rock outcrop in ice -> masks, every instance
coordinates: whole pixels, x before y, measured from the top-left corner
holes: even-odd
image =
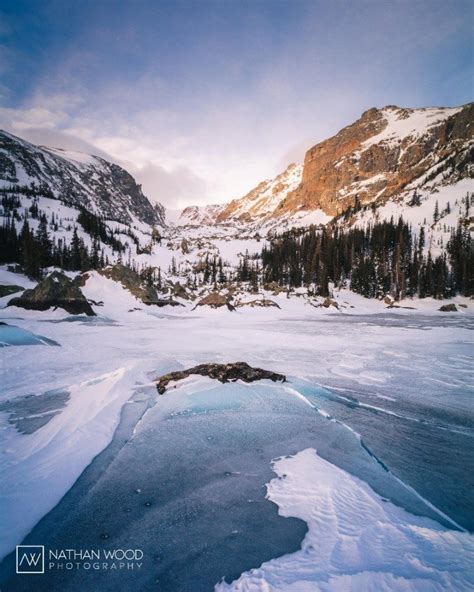
[[[259,380],[268,379],[274,382],[280,381],[285,383],[286,379],[284,375],[259,368],[252,367],[244,362],[237,362],[233,363],[225,364],[212,363],[199,365],[186,370],[171,372],[160,377],[157,382],[157,389],[159,394],[164,394],[168,386],[172,382],[176,382],[192,375],[199,375],[218,380],[223,383],[239,380],[249,383]]]

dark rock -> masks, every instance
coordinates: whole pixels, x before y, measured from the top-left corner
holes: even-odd
[[[196,375],[206,376],[224,383],[231,381],[241,380],[248,383],[264,379],[285,382],[286,378],[284,375],[258,368],[254,368],[243,362],[237,362],[226,364],[212,363],[199,365],[186,370],[171,372],[160,377],[157,382],[157,389],[159,394],[163,394],[166,390],[168,384],[173,381],[181,380],[195,374]]]
[[[95,316],[94,311],[77,284],[77,282],[68,278],[64,273],[56,271],[50,274],[33,289],[27,290],[20,296],[14,298],[8,302],[7,306],[16,306],[30,310],[44,311],[53,308],[61,308],[72,314],[85,314],[89,316]]]
[[[104,302],[102,301],[96,301],[92,299],[88,299],[88,302],[93,305],[95,306],[102,307],[104,306]]]
[[[438,310],[442,312],[457,312],[457,308],[455,304],[453,303],[449,304],[447,304],[440,307]]]
[[[154,304],[160,307],[163,307],[168,305],[173,307],[178,306],[184,306],[183,304],[177,301],[170,299],[158,299]]]
[[[24,290],[24,288],[20,286],[14,285],[0,285],[0,298],[4,297],[5,296],[11,295]]]

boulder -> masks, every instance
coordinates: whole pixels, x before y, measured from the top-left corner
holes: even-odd
[[[337,301],[334,300],[328,297],[326,297],[321,306],[325,308],[334,307],[337,309],[339,309],[339,305],[338,305]]]
[[[154,303],[156,306],[163,307],[168,305],[173,307],[180,306],[184,306],[183,304],[177,301],[170,299],[166,299],[162,298],[164,299],[159,299]]]
[[[45,278],[33,289],[25,290],[21,296],[14,298],[8,302],[7,306],[16,306],[30,310],[37,310],[42,311],[52,308],[61,308],[72,314],[85,314],[89,316],[96,316],[89,303],[80,289],[79,285],[79,281],[72,280],[63,273],[58,271],[54,271]]]
[[[251,367],[246,362],[237,362],[226,364],[212,363],[199,365],[186,370],[171,372],[160,377],[157,381],[157,389],[159,394],[164,394],[169,383],[178,381],[193,375],[199,375],[218,380],[223,383],[240,380],[249,383],[257,380],[268,379],[274,382],[278,381],[285,382],[286,378],[284,375],[258,368]]]
[[[182,299],[188,300],[190,299],[190,295],[184,286],[179,283],[181,282],[177,282],[173,284],[172,283],[171,289],[172,295],[175,297],[184,298]]]
[[[457,312],[457,308],[455,304],[453,303],[449,304],[447,304],[440,307],[438,310],[442,312]]]
[[[234,306],[231,302],[231,297],[228,295],[223,295],[216,292],[211,292],[206,296],[201,299],[196,305],[193,310],[199,306],[208,306],[215,309],[225,306],[231,311],[235,310]]]

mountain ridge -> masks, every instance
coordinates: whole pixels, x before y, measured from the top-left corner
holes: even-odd
[[[142,223],[163,226],[165,222],[164,207],[160,204],[152,204],[143,193],[141,187],[125,169],[99,156],[56,148],[36,145],[0,129],[0,187],[7,187],[13,185],[41,187],[51,197],[77,207],[84,207],[105,218],[131,224],[135,219]]]
[[[242,223],[271,226],[285,220],[300,225],[306,221],[320,223],[324,223],[358,203],[382,205],[388,199],[395,198],[412,185],[421,188],[437,174],[448,173],[442,181],[452,182],[473,174],[474,146],[474,102],[457,107],[430,107],[413,109],[389,105],[382,108],[372,108],[364,111],[359,119],[343,128],[334,135],[314,145],[306,153],[303,165],[293,164],[273,179],[263,181],[244,196],[224,204],[203,207],[191,206],[183,210],[179,222],[185,224],[215,224]],[[291,167],[295,174],[293,179],[287,183]],[[280,180],[282,187],[276,190]],[[273,192],[268,195],[269,187]]]

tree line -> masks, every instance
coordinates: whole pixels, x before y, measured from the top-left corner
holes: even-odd
[[[109,259],[104,250],[103,244],[110,245],[113,254],[118,254],[120,258],[127,248],[105,224],[100,217],[84,209],[80,209],[76,221],[92,239],[89,248],[78,233],[77,224],[72,229],[72,236],[69,241],[64,237],[58,237],[54,234],[59,228],[58,220],[53,213],[49,219],[44,212],[39,212],[36,200],[21,216],[16,209],[16,201],[9,196],[4,196],[2,203],[5,214],[3,223],[0,227],[0,264],[9,263],[18,263],[26,275],[34,279],[42,279],[45,269],[52,266],[73,271],[85,271],[102,268],[109,264]],[[34,232],[29,219],[38,219],[37,228]],[[21,228],[17,231],[17,222],[23,220]],[[52,236],[49,229],[53,230]]]
[[[328,227],[318,230],[313,227],[308,230],[294,229],[274,238],[269,246],[262,249],[262,281],[275,282],[283,286],[314,288],[319,295],[328,296],[330,281],[337,287],[348,287],[355,292],[370,298],[380,298],[388,294],[397,299],[415,296],[424,297],[445,298],[458,294],[469,296],[474,295],[474,252],[469,229],[461,221],[453,232],[443,253],[433,257],[430,250],[425,254],[425,232],[422,226],[416,238],[411,226],[400,217],[397,221],[391,220],[368,225],[364,228],[355,228],[344,230],[336,226]]]

